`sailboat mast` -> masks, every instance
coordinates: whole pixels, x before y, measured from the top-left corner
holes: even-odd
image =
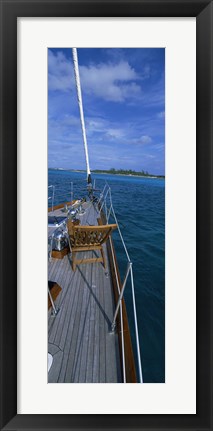
[[[77,95],[79,107],[81,124],[83,137],[84,147],[86,160],[87,176],[87,181],[89,185],[91,182],[91,173],[89,163],[88,149],[86,133],[85,127],[84,116],[82,98],[80,80],[79,70],[78,63],[77,49],[76,48],[72,48],[73,61],[74,65],[74,70],[76,85],[77,91]]]

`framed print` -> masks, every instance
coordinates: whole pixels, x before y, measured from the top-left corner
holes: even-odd
[[[46,147],[46,61],[48,48],[48,161],[48,191],[54,186],[54,200],[51,196],[48,211],[48,233],[50,252],[48,263],[48,280],[56,283],[62,289],[55,300],[56,318],[48,311],[48,351],[52,364],[48,374],[48,383],[72,383],[72,392],[69,385],[43,385],[40,377],[46,373],[46,358],[35,356],[36,364],[32,365],[34,356],[28,363],[28,351],[34,351],[34,345],[46,345],[46,322],[41,319],[45,302],[45,286],[30,277],[34,270],[34,262],[27,250],[26,238],[19,237],[20,280],[18,292],[21,308],[18,333],[23,342],[18,343],[18,411],[28,413],[45,412],[48,407],[45,400],[55,396],[64,401],[61,406],[58,400],[57,413],[69,413],[72,403],[72,412],[81,413],[81,401],[84,406],[84,413],[140,413],[143,403],[143,413],[195,413],[195,289],[192,280],[195,276],[195,179],[195,34],[195,19],[136,19],[131,34],[131,46],[126,36],[126,20],[114,19],[110,21],[111,39],[108,34],[109,21],[61,19],[43,20],[19,18],[18,23],[18,79],[20,83],[18,123],[19,137],[19,153],[21,168],[18,178],[21,201],[27,206],[29,194],[41,205],[33,224],[34,235],[39,238],[39,272],[41,280],[46,280],[46,258],[45,227],[46,217],[41,209],[48,198],[41,192],[46,190]],[[118,196],[123,197],[123,190],[130,190],[128,204],[133,212],[132,217],[127,210],[126,229],[120,229],[127,248],[131,254],[136,299],[139,343],[143,365],[142,375],[144,382],[152,385],[123,385],[122,396],[118,397],[122,386],[114,385],[113,393],[118,399],[116,407],[97,400],[104,400],[111,385],[90,385],[93,381],[117,383],[112,368],[114,363],[104,343],[97,347],[104,331],[108,344],[115,336],[108,328],[113,316],[104,308],[108,301],[109,284],[103,293],[94,273],[95,267],[104,284],[113,271],[95,262],[79,266],[76,271],[69,252],[60,260],[54,242],[51,248],[52,220],[65,220],[66,214],[64,204],[58,198],[58,184],[63,184],[71,200],[78,199],[72,210],[77,211],[76,218],[84,227],[90,214],[89,226],[94,226],[98,217],[96,209],[94,220],[91,212],[96,203],[85,194],[85,171],[78,172],[85,167],[83,148],[78,130],[79,118],[76,103],[70,40],[77,46],[80,82],[85,77],[81,85],[84,98],[85,117],[91,178],[96,180],[95,189],[102,189],[106,180],[110,187],[114,211],[120,208],[117,220],[111,218],[109,223],[125,224],[125,210]],[[166,151],[166,212],[164,201],[165,179],[156,175],[162,174],[164,158],[164,62],[166,73],[166,137],[168,143]],[[101,172],[92,170],[111,166],[129,169],[135,162],[134,169],[140,169],[140,162],[149,173],[136,178],[136,172]],[[31,291],[35,291],[40,299],[40,319],[31,320],[31,311],[27,304],[31,299]],[[122,281],[126,263],[115,229],[113,236]],[[21,209],[19,233],[31,230],[27,209]],[[128,295],[131,285],[127,284],[124,292],[132,341],[134,332],[129,318],[131,299]],[[81,46],[76,38],[80,27],[91,36],[87,38],[87,48]],[[184,273],[189,288],[172,270],[172,262],[178,262]],[[183,178],[179,174],[179,165],[188,172],[187,183],[181,186],[182,193],[177,193]],[[185,368],[181,368],[176,350],[180,351],[185,345]],[[164,239],[165,211],[167,220],[166,239],[166,272],[164,265]],[[39,166],[39,176],[31,176],[31,166]],[[61,225],[56,231],[66,239],[66,227]],[[184,224],[180,223],[179,209],[184,206]],[[81,215],[77,210],[81,195],[84,200]],[[183,252],[181,236],[175,236],[180,229],[185,240]],[[184,70],[177,67],[185,62],[184,82],[180,78]],[[57,28],[57,47],[51,43]],[[182,310],[182,330],[179,320],[178,309]],[[187,381],[183,396],[181,378]],[[144,247],[143,260],[135,265]],[[101,324],[97,325],[93,315],[99,316]],[[137,45],[139,31],[143,46]],[[85,314],[77,312],[79,306],[83,306]],[[119,34],[119,50],[117,47],[116,33]],[[167,345],[165,361],[164,333]],[[78,276],[81,278],[75,283],[70,280]],[[107,199],[105,213],[110,213]],[[36,79],[36,85],[32,87],[31,78]],[[34,118],[41,127],[35,129]],[[137,201],[130,202],[131,193]],[[186,328],[191,328],[189,340]],[[78,378],[84,385],[84,390],[78,383]],[[126,122],[122,119],[128,109]],[[76,163],[75,171],[68,169]],[[127,381],[132,382],[132,378],[126,374]],[[121,83],[117,84],[118,70]],[[24,288],[30,282],[31,290]],[[187,265],[189,254],[192,263]],[[119,119],[115,120],[118,107]],[[100,357],[107,359],[100,364]],[[167,301],[164,306],[164,290]],[[137,372],[137,356],[134,366]],[[175,389],[176,397],[170,397]],[[137,232],[136,244],[133,233]],[[61,107],[58,118],[57,107]],[[96,33],[101,35],[97,42]],[[129,30],[132,22],[128,19]],[[125,367],[128,362],[125,354]],[[93,344],[95,333],[97,341]],[[131,404],[129,398],[136,400]]]
[[[1,429],[45,428],[68,429],[86,428],[109,429],[126,428],[212,429],[211,393],[212,305],[211,301],[212,217],[211,195],[212,191],[212,1],[207,1],[138,3],[85,2],[1,1],[2,55],[2,78],[1,213],[1,394]],[[90,204],[102,211],[101,202],[95,196],[96,183],[90,181],[90,175],[98,181],[108,175],[118,189],[128,183],[145,191],[146,181],[157,187],[164,174],[163,168],[164,140],[166,144],[166,209],[165,220],[166,248],[165,293],[160,300],[165,311],[155,329],[146,335],[146,325],[141,318],[141,310],[145,309],[146,321],[155,322],[160,308],[139,308],[139,338],[150,339],[151,351],[141,348],[142,368],[129,377],[125,362],[117,380],[127,385],[114,384],[116,379],[111,362],[106,374],[110,376],[103,385],[103,373],[93,366],[85,371],[80,365],[91,361],[86,344],[93,327],[96,338],[101,339],[94,323],[94,314],[105,317],[101,294],[96,297],[96,282],[86,283],[92,295],[90,318],[82,325],[78,310],[71,326],[67,310],[58,314],[69,326],[65,333],[51,316],[51,308],[57,315],[57,306],[63,310],[63,295],[70,294],[69,304],[81,304],[87,310],[88,289],[77,291],[77,286],[84,286],[83,281],[75,281],[73,291],[68,278],[80,275],[85,282],[89,266],[94,266],[97,275],[103,269],[103,277],[109,278],[110,259],[106,262],[107,250],[98,243],[83,252],[94,253],[92,258],[84,255],[84,264],[74,256],[73,228],[76,236],[82,230],[97,229],[91,221],[79,224]],[[85,174],[76,143],[78,142],[76,108],[71,113],[64,110],[65,102],[75,91],[69,87],[72,48],[75,67],[75,46],[77,48],[86,114],[89,118],[89,138],[97,143],[91,146],[93,157],[98,162],[90,171],[79,92],[78,96],[86,157],[89,200],[73,200],[73,187],[68,189],[71,205],[63,203],[61,209],[55,193],[58,176],[74,179]],[[50,203],[49,218],[58,218],[58,208],[67,221],[73,210],[72,231],[55,230],[48,218],[49,279],[59,284],[58,292],[49,282],[49,384],[47,380],[46,364],[47,332],[45,290],[47,275],[46,245],[47,231],[46,213],[47,191],[47,140],[49,160],[49,178],[53,179],[54,197]],[[61,133],[63,150],[67,153],[69,140],[75,141],[69,156],[72,165],[57,161],[57,147],[60,142]],[[140,160],[141,154],[145,170],[130,158],[129,145]],[[102,365],[101,347],[93,350],[92,359]],[[153,292],[152,278],[143,272],[149,288]],[[136,215],[136,198],[134,211],[138,233],[140,214]],[[104,226],[101,220],[97,232],[119,224]],[[142,124],[139,114],[156,132]],[[153,84],[151,93],[147,82],[151,75]],[[62,278],[54,277],[57,264]],[[72,262],[69,261],[69,241],[71,241]],[[71,340],[66,352],[63,339]],[[159,156],[154,170],[154,161],[156,148]],[[103,158],[99,152],[100,145],[106,150]],[[155,196],[155,214],[159,197],[159,192]],[[146,67],[141,67],[141,58],[146,58]],[[143,112],[142,106],[147,97],[149,102]],[[112,334],[116,317],[110,321]],[[166,125],[165,133],[159,124],[164,124],[164,114]],[[82,341],[73,341],[80,332]],[[59,131],[58,118],[64,125]],[[131,274],[131,260],[126,274]],[[165,74],[165,108],[163,87]],[[111,166],[106,159],[113,160],[115,166]],[[126,114],[125,127],[120,125]],[[144,384],[131,385],[134,380]],[[147,249],[157,246],[147,243]],[[62,260],[56,262],[62,250]],[[150,227],[150,234],[158,225]],[[100,126],[106,131],[101,136]],[[74,343],[78,349],[72,353]],[[132,250],[137,247],[137,237]]]

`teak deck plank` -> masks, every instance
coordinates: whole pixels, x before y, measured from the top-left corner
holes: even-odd
[[[100,329],[100,308],[96,306],[95,309],[95,314],[94,318],[95,322],[99,323],[95,325],[94,342],[94,351],[93,372],[93,382],[99,382],[99,370],[100,364],[99,360],[100,350],[100,339],[99,335]],[[95,286],[95,292],[97,300],[100,304],[100,289],[101,291],[102,287],[100,284]],[[98,267],[96,263],[95,265],[94,272],[94,279],[97,280]]]
[[[83,291],[83,297],[81,313],[82,317],[80,320],[79,330],[77,343],[74,364],[73,381],[76,382],[84,382],[85,380],[85,376],[80,378],[81,374],[82,354],[83,346],[87,347],[86,348],[85,354],[87,355],[88,338],[87,332],[88,324],[87,322],[88,318],[89,302],[90,298],[89,293],[89,289],[82,283],[81,289],[82,287]],[[89,269],[90,271],[89,265],[86,269],[86,271],[85,276],[88,281],[89,278]],[[86,366],[85,364],[83,372],[84,371]]]
[[[81,287],[81,283],[79,284],[78,295],[78,300],[76,303],[76,308],[75,319],[73,319],[73,327],[69,327],[70,333],[71,334],[72,332],[72,336],[70,342],[70,347],[68,357],[67,366],[65,376],[65,382],[68,382],[73,381],[74,363],[75,356],[78,352],[77,351],[77,345],[79,329],[81,314],[82,303],[83,295],[83,290]]]
[[[77,382],[83,383],[88,382],[121,382],[117,334],[110,334],[109,330],[113,315],[114,307],[111,278],[106,276],[109,271],[109,264],[105,244],[104,251],[106,257],[107,269],[103,267],[102,263],[90,263],[77,265],[75,273],[72,271],[70,255],[65,256],[61,259],[53,259],[49,263],[49,279],[58,283],[63,288],[55,304],[61,309],[55,318],[49,312],[49,338],[50,354],[54,347],[57,353],[53,357],[53,363],[49,373],[49,382],[64,382],[68,383]],[[80,216],[81,224],[88,225],[95,225],[99,216],[97,209],[89,202],[84,205],[85,213]],[[96,252],[88,251],[80,254],[90,259],[95,256]]]
[[[104,342],[102,346],[102,348],[100,348],[99,361],[99,381],[102,383],[106,381],[106,365],[104,368],[101,364],[106,363],[106,352],[105,333],[105,317],[102,311],[101,311],[99,316],[100,328],[100,340],[104,340]],[[100,303],[102,304],[103,310],[105,310],[104,291],[103,287],[101,290],[100,288],[100,294],[99,299],[100,297]]]
[[[66,382],[66,381],[68,362],[70,359],[70,350],[72,355],[74,354],[71,349],[72,339],[74,327],[75,317],[75,311],[77,307],[78,301],[78,295],[79,291],[78,287],[80,282],[80,279],[78,279],[78,284],[74,285],[75,289],[74,288],[75,297],[74,295],[73,305],[72,309],[70,313],[68,313],[68,323],[67,328],[64,329],[64,335],[63,339],[64,343],[64,355],[61,372],[60,375],[60,381],[62,381]],[[71,383],[71,378],[70,381]]]

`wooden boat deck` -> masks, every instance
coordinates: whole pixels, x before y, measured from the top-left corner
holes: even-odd
[[[53,363],[48,374],[48,383],[105,383],[117,383],[122,381],[118,339],[118,335],[109,333],[114,311],[114,298],[106,244],[104,250],[107,262],[106,270],[101,263],[90,263],[78,265],[74,273],[71,267],[71,255],[67,255],[62,259],[52,259],[49,263],[49,272],[48,279],[58,283],[62,289],[54,304],[61,309],[56,317],[52,316],[50,309],[48,315],[48,351],[53,357]],[[95,225],[100,214],[95,205],[87,201],[83,206],[86,212],[80,217],[82,225]],[[94,251],[84,252],[86,258],[94,257]],[[62,211],[58,209],[55,214],[63,215]],[[49,228],[50,235],[55,228]]]

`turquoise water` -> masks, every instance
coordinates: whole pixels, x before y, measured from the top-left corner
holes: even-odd
[[[130,177],[100,174],[93,174],[92,178],[96,181],[96,188],[103,189],[106,180],[112,191],[113,206],[131,259],[133,263],[134,280],[141,354],[144,382],[151,383],[161,383],[165,381],[165,181],[161,179]],[[64,198],[70,199],[70,181],[74,182],[74,198],[83,197],[86,192],[86,174],[64,171],[49,170],[48,177],[49,184],[60,185],[64,184]],[[118,235],[115,231],[113,235],[121,276],[124,277],[127,261]],[[133,336],[133,343],[135,349],[134,328],[131,297],[131,286],[129,282],[126,287],[125,298],[128,313],[131,332]],[[57,194],[54,201],[57,203]]]

